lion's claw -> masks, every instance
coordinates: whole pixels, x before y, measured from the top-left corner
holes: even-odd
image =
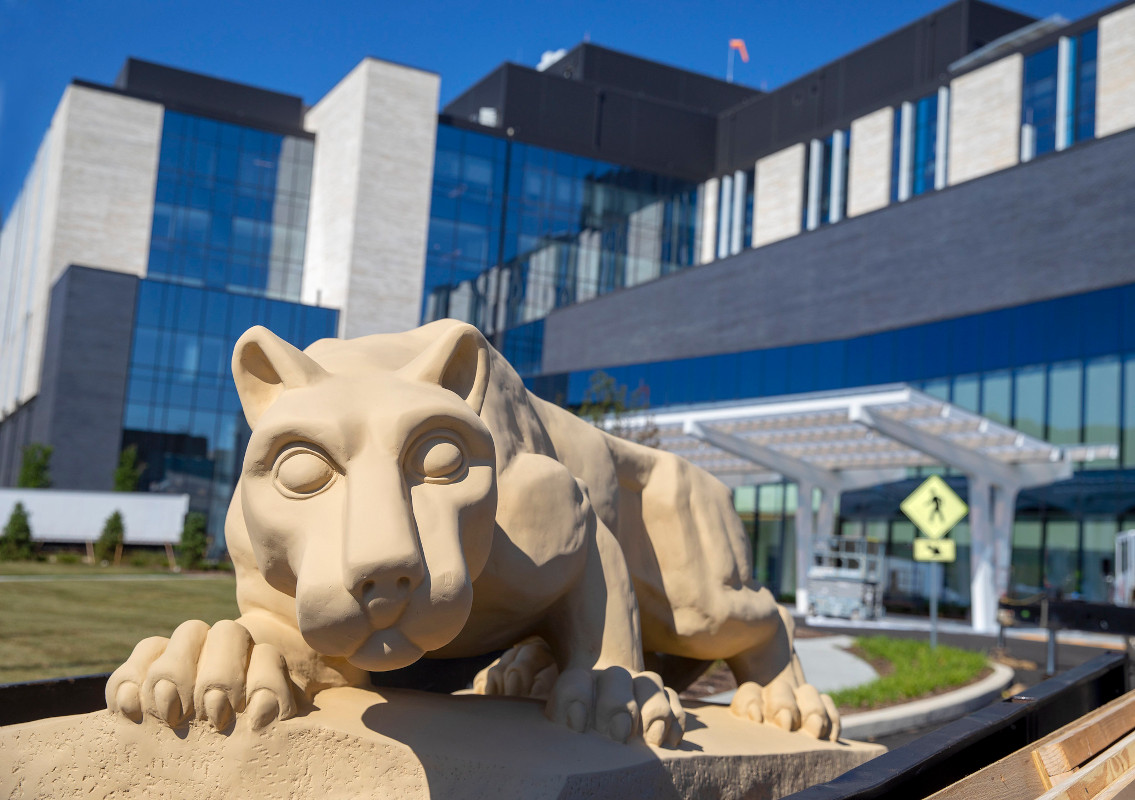
[[[788,680],[777,679],[764,686],[751,682],[743,683],[737,690],[730,707],[734,715],[756,722],[771,724],[786,731],[800,731],[818,739],[838,740],[840,732],[839,714],[829,695],[819,693],[811,684],[792,685]]]
[[[296,690],[290,679],[286,662],[275,646],[255,644],[245,628],[234,621],[222,621],[210,627],[199,620],[180,625],[169,639],[154,637],[138,644],[128,660],[111,675],[106,690],[107,708],[139,724],[147,713],[174,728],[195,719],[208,720],[217,731],[227,730],[238,716],[247,710],[252,729],[260,729],[277,719],[288,719],[296,714]]]
[[[659,675],[650,672],[632,673],[620,667],[611,667],[604,669],[570,668],[559,676],[545,709],[546,716],[578,733],[591,729],[617,742],[625,742],[641,734],[649,744],[673,747],[680,743],[685,727],[685,714],[675,692],[664,686]]]

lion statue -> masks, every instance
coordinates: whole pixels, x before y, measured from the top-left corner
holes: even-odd
[[[838,738],[838,715],[831,700],[806,682],[794,650],[792,619],[751,576],[748,542],[727,488],[707,473],[668,453],[617,438],[530,394],[508,362],[471,325],[443,319],[408,332],[315,342],[302,353],[261,326],[248,330],[236,344],[232,365],[238,393],[252,434],[226,522],[226,540],[235,568],[240,619],[215,623],[185,622],[171,636],[145,639],[112,675],[106,689],[108,708],[138,722],[147,713],[176,728],[196,717],[224,730],[243,714],[254,729],[293,716],[324,687],[369,685],[371,672],[397,670],[423,658],[460,658],[504,651],[473,683],[479,693],[544,698],[547,717],[578,732],[592,730],[622,743],[639,736],[656,745],[678,745],[686,718],[675,692],[644,667],[644,650],[700,660],[725,659],[740,684],[731,708],[742,717],[823,738]]]

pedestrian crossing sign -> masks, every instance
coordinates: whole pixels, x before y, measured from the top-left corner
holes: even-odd
[[[968,512],[968,507],[940,476],[932,475],[908,496],[899,507],[904,513],[929,539],[942,539]]]

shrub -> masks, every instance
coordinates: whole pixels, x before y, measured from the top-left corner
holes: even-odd
[[[22,448],[22,458],[17,483],[18,488],[47,488],[51,487],[50,470],[50,459],[53,452],[53,447],[38,443],[32,443]]]
[[[186,516],[178,549],[178,563],[184,569],[198,569],[202,567],[208,546],[206,519],[205,514],[198,512],[190,512]]]
[[[113,491],[132,492],[137,490],[138,482],[146,465],[138,462],[137,446],[132,444],[121,451],[118,465],[113,474]]]
[[[31,531],[27,513],[21,502],[17,502],[0,537],[0,560],[29,560],[33,558],[34,551],[31,539]]]
[[[82,563],[82,558],[78,553],[70,552],[62,552],[57,554],[55,563],[67,565],[74,565]]]
[[[95,561],[111,561],[114,557],[118,548],[124,541],[124,526],[121,514],[116,510],[107,519],[102,532],[95,545]]]

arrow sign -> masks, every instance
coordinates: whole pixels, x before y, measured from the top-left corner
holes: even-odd
[[[929,539],[919,538],[914,540],[914,560],[921,562],[932,562],[951,563],[956,561],[956,542],[951,539]]]

